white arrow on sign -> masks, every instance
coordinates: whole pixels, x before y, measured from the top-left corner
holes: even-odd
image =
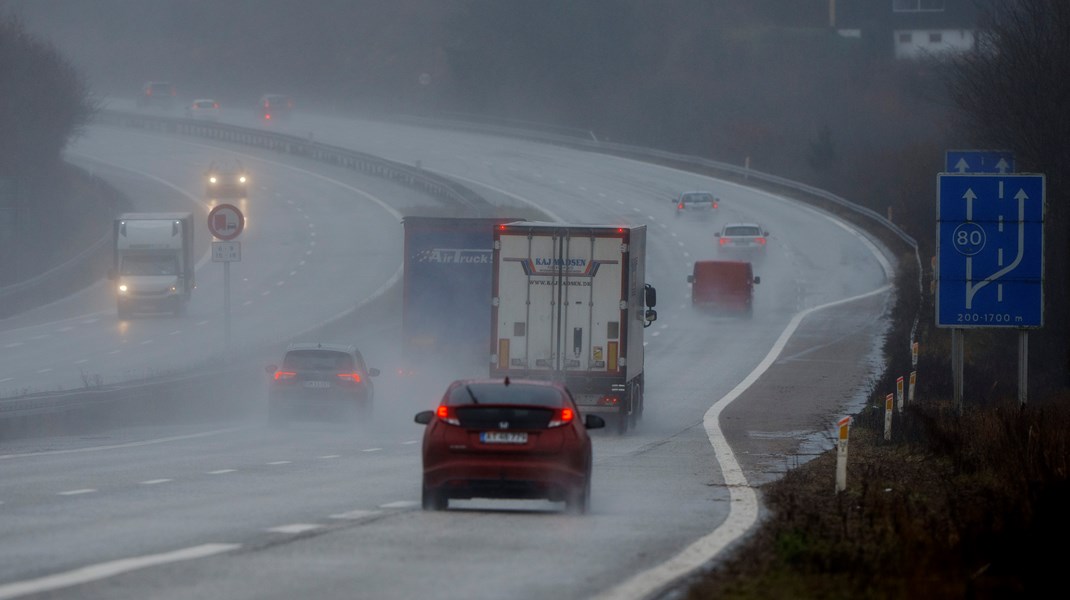
[[[955,167],[959,173],[965,173],[969,171],[969,165],[965,158],[960,158],[958,162],[956,163]]]
[[[998,172],[1002,174],[1007,172],[1009,168],[1009,165],[1005,159],[1001,158],[999,162],[996,165]]]
[[[972,276],[972,257],[966,257],[966,308],[971,310],[973,297],[979,290],[1015,269],[1021,262],[1024,256],[1024,238],[1025,222],[1024,218],[1025,202],[1029,195],[1021,188],[1015,196],[1019,204],[1018,239],[1017,256],[1011,264],[984,279],[974,286]]]
[[[968,188],[962,197],[966,200],[966,221],[973,221],[973,202],[977,197],[972,188]]]

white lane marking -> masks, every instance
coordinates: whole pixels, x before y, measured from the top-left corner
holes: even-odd
[[[18,347],[24,345],[24,343],[22,342],[14,342],[5,345],[5,348],[9,349]]]
[[[141,342],[140,341],[140,345],[145,345],[153,343],[153,341],[152,339],[148,339]]]
[[[335,514],[328,516],[332,519],[345,520],[355,520],[369,517],[381,514],[381,511],[371,510],[353,510],[343,513]]]
[[[362,449],[362,452],[377,452],[382,450],[382,448],[381,448],[375,447],[377,448],[370,448]]]
[[[158,565],[206,557],[241,548],[241,544],[210,543],[169,552],[115,560],[43,577],[0,585],[0,600],[7,600],[31,594],[35,594],[83,584],[108,578],[124,573]]]
[[[86,325],[93,324],[99,321],[99,319],[97,318],[89,318],[84,320],[81,322]]]
[[[89,362],[89,359],[81,359],[74,361],[73,365],[74,364],[83,364]]]
[[[324,455],[322,456],[318,456],[317,459],[322,459],[327,460],[332,459],[336,459],[341,457],[341,455]]]
[[[392,508],[405,508],[417,506],[419,503],[415,501],[396,501],[380,505],[379,508],[389,509]]]
[[[407,440],[409,441],[404,441],[403,444],[406,445],[416,444],[420,442],[420,440]]]
[[[65,496],[83,495],[84,494],[95,493],[97,490],[93,488],[85,488],[81,489],[78,489],[59,492],[58,495]]]
[[[271,293],[270,290],[269,290],[262,292],[261,296],[266,296],[270,294]]]
[[[278,461],[268,462],[267,465],[281,465],[292,464],[292,461],[286,460],[282,460]]]
[[[40,374],[46,373],[51,371],[54,369],[50,368],[43,368],[45,369],[38,370],[37,373]]]
[[[197,321],[196,325],[201,326],[209,323],[209,321],[207,320],[203,320],[198,322]]]
[[[161,479],[153,479],[139,482],[144,485],[156,485],[164,483],[171,482],[173,479],[163,478]]]
[[[7,378],[0,379],[0,383],[11,381],[15,378],[12,377],[5,377]]]
[[[245,300],[247,301],[243,302],[243,306],[247,306],[252,304],[253,302],[250,300]]]
[[[75,328],[72,326],[66,326],[58,328],[57,332],[61,333],[73,330]]]
[[[269,528],[266,531],[277,533],[290,534],[297,534],[321,528],[322,526],[317,524],[298,523],[294,524],[291,524]]]
[[[210,471],[206,474],[215,475],[227,474],[231,473],[236,472],[236,469],[220,469],[218,470]]]
[[[291,277],[296,275],[297,273],[297,271],[291,271],[289,274]]]
[[[892,288],[891,284],[886,284],[867,293],[809,308],[796,314],[763,359],[739,384],[711,406],[704,415],[703,424],[724,477],[724,482],[730,494],[730,513],[723,523],[711,532],[698,539],[666,562],[639,573],[615,587],[597,596],[596,600],[644,599],[650,597],[656,591],[704,566],[731,544],[740,538],[757,522],[759,503],[755,489],[748,483],[742,470],[720,428],[719,418],[723,410],[754,384],[776,360],[803,320],[812,313],[884,293]]]
[[[177,335],[181,334],[181,330],[177,330],[170,332],[168,335],[174,336],[172,335]]]
[[[0,455],[0,460],[18,458],[91,452],[136,447],[198,438],[235,432],[245,428],[228,428],[226,429],[214,430],[192,434],[153,439],[136,442],[132,442],[121,444],[73,449],[45,451],[40,452],[16,454]]]

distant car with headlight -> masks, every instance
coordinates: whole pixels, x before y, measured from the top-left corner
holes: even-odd
[[[195,99],[185,108],[185,114],[187,118],[199,119],[213,121],[218,120],[220,112],[220,105],[218,101],[211,99]]]
[[[605,427],[605,422],[598,414],[582,416],[568,389],[561,383],[538,380],[511,380],[499,379],[457,380],[450,384],[436,409],[415,414],[415,422],[426,425],[422,449],[422,505],[425,510],[445,510],[451,499],[491,498],[522,499],[546,499],[565,503],[569,512],[586,513],[589,506],[592,464],[592,445],[587,430]]]
[[[250,178],[247,172],[241,163],[235,160],[217,161],[211,163],[205,175],[207,197],[212,199],[225,198],[247,198]]]

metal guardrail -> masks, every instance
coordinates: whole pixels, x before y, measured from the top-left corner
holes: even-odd
[[[469,188],[450,179],[413,166],[372,155],[291,135],[227,124],[112,110],[101,110],[97,116],[96,123],[158,132],[173,135],[183,135],[248,146],[301,157],[388,179],[429,195],[459,208],[480,209],[490,205],[484,198]]]

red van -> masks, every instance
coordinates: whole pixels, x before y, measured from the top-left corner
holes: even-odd
[[[694,263],[693,274],[688,276],[687,281],[692,284],[692,302],[694,307],[719,311],[743,313],[748,317],[752,315],[753,286],[760,283],[760,277],[754,276],[751,263],[742,261],[701,260]]]

